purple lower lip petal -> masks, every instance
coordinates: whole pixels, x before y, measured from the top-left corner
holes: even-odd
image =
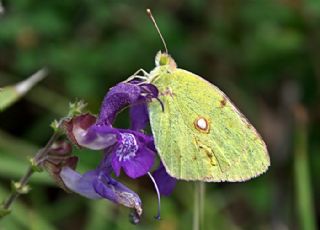
[[[98,169],[90,171],[82,175],[72,169],[68,167],[65,167],[61,170],[60,175],[68,189],[85,197],[91,199],[99,199],[104,198],[109,200],[115,203],[124,205],[124,206],[135,209],[135,211],[140,217],[142,213],[141,201],[138,195],[134,192],[122,184],[118,182],[112,178],[102,170]]]
[[[147,142],[143,141],[149,141],[149,138],[143,134],[130,133],[120,130],[121,134],[121,138],[111,154],[113,155],[111,162],[113,168],[117,176],[121,175],[120,174],[120,169],[122,168],[128,176],[132,178],[136,178],[144,175],[150,170],[153,165],[155,156],[154,152],[147,147]]]
[[[100,199],[101,197],[100,195],[96,193],[94,189],[92,184],[94,179],[97,175],[96,171],[90,171],[83,175],[80,174],[68,167],[65,167],[61,170],[60,175],[64,183],[68,189],[72,191],[90,199]]]
[[[139,215],[139,217],[142,213],[141,201],[138,195],[122,184],[116,181],[109,176],[104,173],[105,172],[100,171],[99,175],[95,180],[93,184],[95,190],[99,195],[112,201],[123,205],[127,207],[135,209],[136,211]]]

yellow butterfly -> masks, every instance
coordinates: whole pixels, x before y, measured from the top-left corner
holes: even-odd
[[[244,181],[264,173],[270,165],[270,160],[267,150],[266,145],[256,130],[221,90],[199,76],[188,71],[178,68],[172,57],[168,54],[165,42],[149,10],[148,12],[157,29],[166,49],[165,53],[159,52],[156,56],[156,66],[150,73],[146,73],[146,81],[155,85],[160,93],[159,99],[163,102],[164,111],[156,100],[148,104],[150,122],[156,148],[167,171],[171,176],[178,179],[214,182],[225,181]]]

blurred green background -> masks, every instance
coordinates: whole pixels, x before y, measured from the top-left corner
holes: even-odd
[[[154,67],[154,55],[163,47],[155,29],[145,13],[145,8],[151,8],[168,45],[169,51],[180,67],[203,76],[224,91],[255,126],[267,143],[271,158],[271,167],[266,174],[245,183],[207,183],[206,187],[204,229],[316,229],[320,215],[320,186],[319,182],[320,168],[320,89],[320,1],[316,0],[205,1],[195,0],[132,1],[82,0],[76,1],[4,0],[5,13],[0,16],[0,86],[9,85],[22,80],[45,65],[49,67],[50,75],[17,103],[0,114],[0,200],[5,199],[10,187],[10,180],[20,178],[28,166],[27,159],[46,143],[51,133],[49,125],[53,119],[63,116],[67,111],[69,101],[80,98],[88,102],[90,111],[97,114],[103,97],[109,88],[118,82],[124,80],[138,69],[143,68],[148,71]],[[140,225],[134,226],[128,222],[129,210],[104,200],[92,201],[73,194],[67,194],[56,186],[45,172],[31,177],[32,191],[27,195],[21,196],[13,206],[13,213],[0,221],[0,229],[87,229],[163,229],[168,230],[192,228],[194,184],[180,181],[172,196],[162,199],[162,221],[156,221],[152,218],[156,212],[156,198],[150,179],[144,178],[133,181],[123,177],[119,179],[139,194],[143,201],[145,211]],[[82,172],[96,166],[102,155],[94,151],[77,150],[75,154],[81,157],[79,168]],[[117,126],[128,127],[128,121],[124,114],[117,121]]]

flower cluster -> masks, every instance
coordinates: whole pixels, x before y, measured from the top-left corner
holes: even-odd
[[[169,176],[161,162],[157,170],[151,174],[150,171],[154,165],[157,153],[154,144],[153,137],[145,134],[144,131],[149,121],[147,103],[154,99],[158,99],[158,90],[153,84],[146,84],[136,81],[132,81],[125,83],[121,83],[110,89],[104,99],[101,107],[100,114],[96,117],[89,114],[84,114],[74,117],[64,123],[65,130],[69,138],[72,142],[80,147],[96,150],[102,150],[104,153],[102,160],[96,169],[87,172],[82,175],[75,171],[76,165],[76,158],[69,156],[62,162],[47,161],[47,166],[50,166],[51,171],[55,176],[57,182],[66,190],[74,192],[91,199],[96,199],[105,198],[119,204],[135,209],[134,222],[138,222],[142,212],[142,205],[139,196],[134,192],[122,184],[111,177],[112,171],[118,177],[122,169],[127,176],[133,179],[146,175],[150,176],[158,193],[160,205],[160,195],[169,195],[175,186],[176,180]],[[117,114],[127,106],[130,110],[130,117],[131,125],[130,129],[119,129],[112,126]]]

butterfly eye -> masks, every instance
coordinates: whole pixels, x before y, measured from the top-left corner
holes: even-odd
[[[177,65],[173,58],[167,53],[163,53],[160,51],[159,51],[156,56],[155,60],[156,66],[169,66],[169,69],[172,70],[176,69],[177,67]]]
[[[210,130],[209,123],[204,117],[198,117],[194,122],[194,124],[195,128],[201,132],[208,133],[209,133],[209,128]]]
[[[164,66],[169,64],[170,62],[170,58],[171,58],[167,53],[163,53],[160,51],[159,51],[156,56],[155,60],[156,64],[156,66]]]
[[[168,65],[169,63],[169,56],[165,55],[161,55],[159,64],[162,65]]]

